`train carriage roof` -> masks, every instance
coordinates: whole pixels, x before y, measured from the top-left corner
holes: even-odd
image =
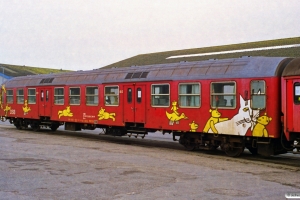
[[[300,58],[296,58],[292,60],[285,68],[282,74],[282,76],[295,76],[300,75]]]
[[[280,76],[284,68],[293,58],[273,57],[240,57],[242,58],[237,58],[218,60],[212,60],[189,62],[182,62],[167,64],[150,65],[140,66],[134,66],[123,68],[100,69],[87,71],[82,71],[61,73],[57,74],[37,75],[18,77],[9,80],[4,83],[7,88],[12,87],[22,87],[26,86],[31,87],[51,85],[69,85],[92,84],[111,83],[149,81],[178,80],[193,80],[197,79],[201,80],[210,79],[229,79],[259,77],[269,77]]]

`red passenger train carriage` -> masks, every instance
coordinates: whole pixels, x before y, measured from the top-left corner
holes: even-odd
[[[149,132],[158,131],[172,133],[174,141],[179,138],[179,142],[189,150],[198,149],[214,149],[220,146],[229,156],[238,156],[246,147],[254,154],[258,153],[266,156],[286,152],[292,149],[295,141],[300,141],[300,126],[298,122],[300,113],[300,58],[243,57],[231,59],[188,62],[142,66],[134,66],[126,68],[101,69],[97,70],[19,77],[6,81],[1,88],[1,107],[0,114],[3,121],[7,119],[19,129],[30,127],[37,131],[42,126],[56,130],[59,126],[64,124],[66,130],[74,130],[104,128],[107,134],[118,136],[132,134],[144,136]]]

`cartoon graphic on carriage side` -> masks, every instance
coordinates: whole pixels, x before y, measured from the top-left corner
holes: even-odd
[[[177,102],[175,101],[173,101],[172,104],[171,112],[172,111],[174,112],[170,113],[167,111],[166,110],[166,115],[169,120],[169,125],[173,125],[174,123],[179,124],[179,121],[182,119],[188,119],[184,113],[181,113],[181,115],[178,111]]]
[[[267,113],[266,113],[262,116],[261,116],[257,119],[257,123],[254,128],[252,134],[255,137],[269,137],[268,131],[267,130],[265,126],[267,126],[270,122],[272,119],[272,118],[267,116]]]
[[[250,100],[244,100],[242,96],[240,96],[240,105],[238,113],[228,120],[215,124],[215,128],[220,134],[237,135],[245,136],[249,128],[252,131],[256,123],[256,120],[259,115],[259,110],[255,110],[251,108],[250,104]],[[212,133],[214,132],[209,132]]]
[[[217,108],[213,110],[211,108],[209,111],[211,114],[211,116],[207,122],[203,130],[203,132],[207,133],[211,131],[216,134],[218,134],[218,131],[215,126],[216,124],[221,122],[226,121],[229,119],[227,118],[221,118],[221,114],[217,109]]]
[[[105,119],[103,120],[112,119],[114,122],[115,120],[116,113],[111,113],[105,112],[105,109],[101,107],[101,109],[100,109],[98,114],[99,120],[102,120]]]
[[[1,87],[0,94],[0,108],[3,109],[3,97],[5,93],[6,95],[6,91],[4,83]]]
[[[24,114],[24,115],[28,114],[29,111],[31,111],[31,109],[32,108],[28,107],[28,102],[26,99],[24,102],[24,107],[22,107]]]
[[[197,128],[198,130],[199,125],[194,122],[196,121],[192,121],[192,123],[189,123],[190,127],[190,132],[196,132]]]
[[[6,94],[6,90],[5,85],[4,83],[1,87],[4,94],[5,92]]]
[[[11,107],[7,105],[6,106],[4,110],[5,114],[5,118],[7,115],[9,110],[10,112],[11,108]]]
[[[59,109],[58,114],[59,118],[63,117],[61,116],[68,117],[73,117],[73,112],[72,114],[70,106],[67,106],[66,109],[65,109],[61,111]]]

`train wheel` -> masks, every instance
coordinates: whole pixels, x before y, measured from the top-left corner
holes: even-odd
[[[226,144],[222,144],[221,147],[222,149],[226,154],[227,155],[231,157],[236,157],[240,155],[242,152],[243,154],[244,149],[244,145],[240,143],[224,143]]]
[[[195,150],[196,149],[196,145],[193,140],[193,138],[191,138],[187,135],[182,135],[184,136],[180,136],[179,143],[184,146],[186,150],[191,151]]]
[[[196,145],[194,144],[188,144],[184,145],[185,149],[189,151],[192,151],[196,149]]]
[[[40,130],[40,127],[38,123],[32,123],[34,124],[30,124],[30,125],[34,132],[35,131],[36,132]]]
[[[15,120],[17,121],[14,121],[14,126],[19,130],[23,129],[22,128],[21,124],[19,120]]]

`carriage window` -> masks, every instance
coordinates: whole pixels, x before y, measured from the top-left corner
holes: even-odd
[[[36,89],[28,89],[27,97],[28,101],[28,104],[35,104],[36,102]]]
[[[13,90],[7,90],[6,93],[6,103],[11,104],[13,103]]]
[[[64,105],[64,88],[54,88],[54,104],[57,105]]]
[[[182,107],[200,107],[200,84],[198,83],[189,83],[187,84],[179,84],[179,106]]]
[[[105,89],[105,105],[119,105],[119,87],[117,86],[106,86]]]
[[[300,104],[300,83],[295,83],[294,88],[294,103],[296,104]]]
[[[80,105],[80,88],[69,88],[69,101],[70,105]]]
[[[18,89],[17,92],[17,103],[19,104],[23,104],[24,102],[24,90],[22,89]]]
[[[130,103],[132,102],[132,89],[130,88],[128,88],[127,93],[127,102]]]
[[[234,82],[220,82],[216,83],[211,83],[211,107],[214,108],[235,108],[236,106],[236,83]]]
[[[151,105],[154,106],[162,106],[166,107],[170,106],[170,88],[169,84],[166,84],[162,85],[152,85],[151,96]]]
[[[266,106],[266,98],[265,85],[265,81],[261,80],[254,80],[256,81],[251,81],[251,108],[254,109],[264,109]]]
[[[86,105],[98,105],[98,87],[86,87]]]

